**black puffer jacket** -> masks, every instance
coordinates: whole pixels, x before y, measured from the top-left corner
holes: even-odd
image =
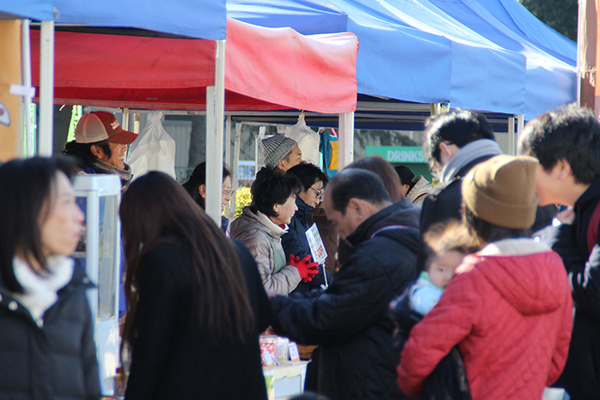
[[[321,351],[319,361],[318,391],[333,400],[350,399],[403,399],[402,395],[397,385],[395,368],[400,359],[392,344],[393,323],[387,312],[389,302],[397,295],[416,277],[415,266],[419,238],[418,227],[419,209],[412,206],[409,200],[403,200],[380,211],[363,222],[347,239],[354,250],[330,287],[322,293],[315,292],[287,297],[279,295],[271,300],[277,318],[273,326],[276,333],[284,335],[302,344],[319,344]]]
[[[581,400],[598,398],[600,391],[600,234],[596,238],[595,244],[590,253],[587,242],[588,230],[593,213],[600,201],[600,181],[596,181],[585,191],[575,203],[574,208],[576,219],[572,225],[562,225],[557,229],[552,248],[561,256],[567,270],[573,293],[573,299],[576,310],[573,329],[567,362],[562,375],[554,386],[564,387],[570,395],[572,400]],[[600,225],[595,230],[600,233]]]
[[[76,264],[72,279],[68,285],[58,291],[58,301],[45,312],[43,326],[38,326],[27,309],[19,303],[3,285],[0,288],[0,399],[21,400],[59,400],[96,399],[100,398],[99,373],[93,336],[93,328],[90,308],[85,291],[93,286],[81,266]]]

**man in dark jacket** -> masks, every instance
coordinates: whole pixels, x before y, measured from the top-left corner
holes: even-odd
[[[564,387],[573,400],[593,399],[598,398],[600,391],[600,237],[598,233],[600,228],[600,125],[591,110],[570,106],[541,115],[527,124],[520,142],[520,152],[536,157],[539,161],[536,178],[536,193],[539,205],[558,204],[573,207],[556,216],[563,222],[550,238],[553,249],[561,256],[568,273],[576,311],[568,358],[564,371],[555,386]]]
[[[416,277],[415,266],[419,238],[418,227],[418,208],[413,207],[407,199],[393,205],[381,179],[370,171],[345,168],[330,181],[325,192],[324,207],[329,219],[338,225],[340,233],[349,243],[354,250],[327,290],[289,296],[276,296],[271,301],[277,318],[273,326],[276,332],[302,344],[316,344],[320,346],[318,392],[324,394],[333,400],[350,399],[404,399],[397,385],[395,367],[400,358],[392,343],[393,322],[387,313],[388,303]]]
[[[503,153],[496,142],[492,126],[484,115],[464,110],[453,110],[430,118],[426,123],[423,144],[424,154],[432,169],[438,176],[440,184],[436,190],[425,198],[423,203],[420,221],[422,232],[426,232],[433,224],[453,218],[460,220],[460,211],[462,202],[461,187],[462,178],[476,165],[492,157]]]

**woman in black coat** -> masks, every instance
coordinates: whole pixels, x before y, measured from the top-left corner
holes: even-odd
[[[132,347],[132,362],[125,399],[266,399],[267,395],[262,370],[258,338],[260,331],[269,326],[271,310],[252,256],[240,244],[230,241],[176,181],[161,172],[151,172],[133,182],[123,197],[120,210],[127,263],[126,291],[127,315],[123,333],[124,344]]]
[[[0,207],[3,211],[0,226],[0,399],[60,400],[69,399],[100,399],[100,385],[90,306],[85,291],[92,286],[81,267],[75,265],[73,260],[67,257],[75,250],[82,231],[83,214],[76,204],[71,179],[75,166],[64,159],[36,158],[10,161],[0,166]]]

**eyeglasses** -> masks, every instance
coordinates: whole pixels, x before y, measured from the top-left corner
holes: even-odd
[[[231,196],[233,192],[233,190],[222,190],[222,193],[223,197],[231,197]]]
[[[316,189],[311,186],[311,187],[308,188],[311,189],[316,193],[317,197],[318,200],[322,200],[324,194],[324,190],[323,189],[319,190]]]

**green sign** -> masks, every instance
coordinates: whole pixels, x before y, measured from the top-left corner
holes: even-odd
[[[381,156],[390,163],[426,163],[422,147],[418,146],[403,146],[399,147],[395,146],[366,146],[366,155],[369,156],[377,154]]]

